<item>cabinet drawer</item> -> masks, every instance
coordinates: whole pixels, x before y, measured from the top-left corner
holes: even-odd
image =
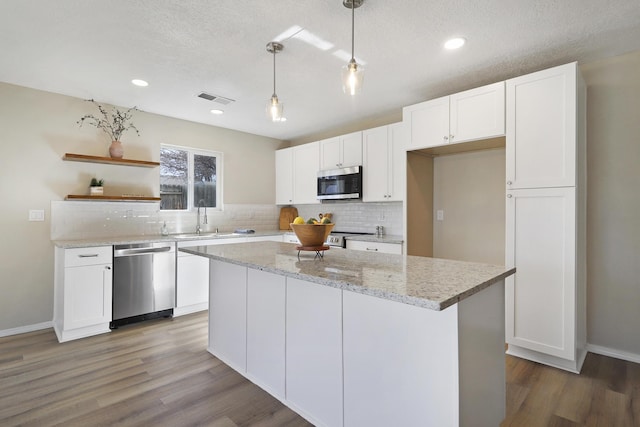
[[[351,240],[347,240],[346,247],[348,249],[376,252],[386,253],[393,254],[402,254],[402,245],[396,243],[374,242]]]
[[[99,247],[73,248],[65,250],[65,267],[72,267],[102,264],[112,264],[112,255],[113,251],[112,246],[101,246]]]

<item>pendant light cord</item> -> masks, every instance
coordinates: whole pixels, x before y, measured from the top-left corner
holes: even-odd
[[[276,50],[274,46],[273,53],[273,96],[276,96]]]
[[[354,55],[354,38],[355,30],[354,32],[355,20],[354,16],[355,14],[355,1],[357,0],[351,0],[351,2],[352,8],[351,6],[352,12],[352,60],[356,61],[355,60]]]

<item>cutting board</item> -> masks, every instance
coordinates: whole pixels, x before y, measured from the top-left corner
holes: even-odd
[[[298,212],[297,208],[293,207],[282,207],[280,211],[279,224],[279,230],[290,230],[290,223],[292,223],[294,219],[298,216]]]

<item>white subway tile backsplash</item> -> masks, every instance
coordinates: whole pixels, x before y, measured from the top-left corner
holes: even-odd
[[[196,226],[196,212],[160,211],[158,203],[61,201],[51,201],[51,240],[67,240],[136,235],[160,235],[162,224],[166,222],[169,233],[195,232]],[[296,205],[299,215],[307,219],[311,217],[318,218],[319,213],[332,212],[336,230],[341,231],[375,233],[377,225],[382,225],[387,235],[403,235],[402,202],[369,203],[341,201],[310,205]],[[257,231],[270,231],[278,228],[280,207],[275,205],[261,204],[236,204],[224,206],[224,211],[207,209],[208,224],[202,225],[204,231],[215,231],[216,227],[221,232],[229,232],[239,228],[251,228]]]
[[[160,211],[158,203],[51,201],[51,240],[68,240],[118,236],[141,235],[159,235],[163,223],[165,222],[170,233],[194,232],[196,228],[196,212]],[[251,228],[257,231],[270,231],[278,228],[279,209],[276,205],[250,204],[225,205],[224,210],[207,209],[207,224],[202,224],[203,231],[213,231],[217,228],[222,232],[229,232],[239,228]],[[204,213],[201,209],[201,221]]]
[[[384,226],[385,234],[402,236],[403,232],[403,213],[402,202],[367,203],[352,201],[339,201],[337,202],[324,202],[319,205],[296,205],[299,215],[306,220],[311,217],[318,218],[319,213],[333,213],[334,230],[340,231],[359,232],[363,232],[375,234],[377,225]]]

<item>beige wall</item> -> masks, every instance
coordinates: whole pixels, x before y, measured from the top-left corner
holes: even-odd
[[[629,54],[580,66],[587,85],[587,173],[588,177],[587,224],[587,286],[588,290],[587,313],[588,343],[634,354],[640,358],[640,52]]]
[[[96,176],[105,180],[106,194],[127,190],[134,194],[158,194],[159,169],[141,168],[61,161],[62,155],[67,152],[92,155],[105,155],[109,141],[93,127],[79,128],[76,122],[84,113],[95,112],[90,104],[79,99],[0,83],[0,205],[2,209],[0,228],[3,243],[0,247],[0,331],[51,321],[53,314],[53,247],[50,241],[50,201],[63,200],[66,194],[85,194],[90,177]],[[124,135],[125,157],[159,161],[159,144],[166,143],[220,151],[224,153],[224,204],[262,204],[275,202],[274,152],[282,143],[277,140],[138,111],[134,122],[141,132],[140,138],[131,132]],[[29,209],[45,210],[45,222],[27,222]]]
[[[433,257],[504,265],[505,232],[505,149],[501,148],[441,156],[434,158],[433,199],[434,220],[433,225]],[[439,210],[444,210],[444,220],[438,221],[435,214]]]

